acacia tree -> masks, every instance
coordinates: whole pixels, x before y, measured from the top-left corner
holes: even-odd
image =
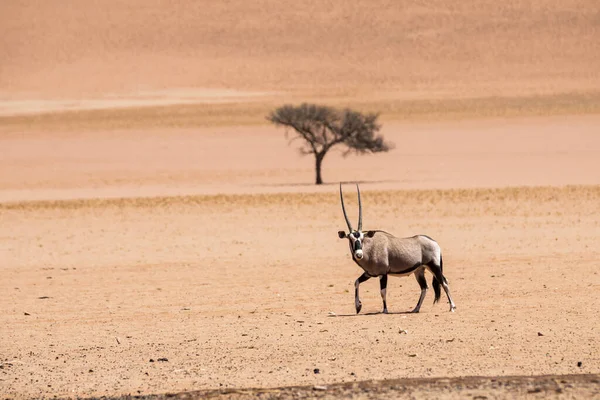
[[[387,143],[381,135],[376,135],[381,126],[377,122],[378,114],[364,114],[349,109],[339,110],[330,107],[304,103],[299,106],[285,105],[274,110],[267,116],[268,120],[278,126],[284,126],[286,130],[286,136],[290,138],[290,127],[295,131],[289,142],[299,139],[302,143],[299,149],[302,155],[315,154],[316,184],[323,184],[321,172],[322,162],[328,151],[335,146],[345,146],[344,157],[350,153],[361,154],[383,152],[390,150],[394,145]]]

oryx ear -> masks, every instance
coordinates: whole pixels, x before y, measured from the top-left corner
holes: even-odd
[[[338,231],[338,235],[340,239],[342,239],[346,238],[346,233],[343,231]]]
[[[365,236],[371,238],[375,235],[376,232],[374,231],[368,231]]]

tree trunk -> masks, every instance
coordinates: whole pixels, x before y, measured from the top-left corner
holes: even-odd
[[[323,183],[321,172],[321,169],[322,163],[325,153],[316,153],[315,156],[316,180],[316,184],[319,185]]]

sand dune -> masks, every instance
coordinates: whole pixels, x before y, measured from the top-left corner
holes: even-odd
[[[360,97],[374,94],[396,98],[442,98],[550,94],[600,89],[600,56],[597,50],[600,32],[597,22],[599,6],[595,0],[560,0],[498,2],[487,0],[456,3],[440,0],[424,4],[398,3],[384,0],[354,1],[343,6],[334,1],[283,1],[263,0],[249,3],[239,0],[226,2],[184,1],[168,5],[159,0],[86,2],[62,0],[35,2],[8,0],[0,5],[0,55],[0,87],[5,99],[85,98],[103,96],[132,96],[141,92],[181,89],[227,89]]]

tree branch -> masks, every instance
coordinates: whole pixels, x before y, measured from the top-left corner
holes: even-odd
[[[381,126],[377,122],[378,114],[364,114],[348,109],[340,111],[330,107],[304,103],[299,106],[285,105],[274,110],[267,116],[268,120],[276,125],[292,128],[298,134],[291,139],[290,143],[296,139],[303,139],[304,145],[299,148],[301,154],[308,154],[312,153],[321,161],[333,146],[344,144],[347,148],[343,155],[352,153],[361,154],[387,151],[393,148],[393,144],[386,142],[382,135],[376,135]],[[286,137],[290,134],[286,128]]]

